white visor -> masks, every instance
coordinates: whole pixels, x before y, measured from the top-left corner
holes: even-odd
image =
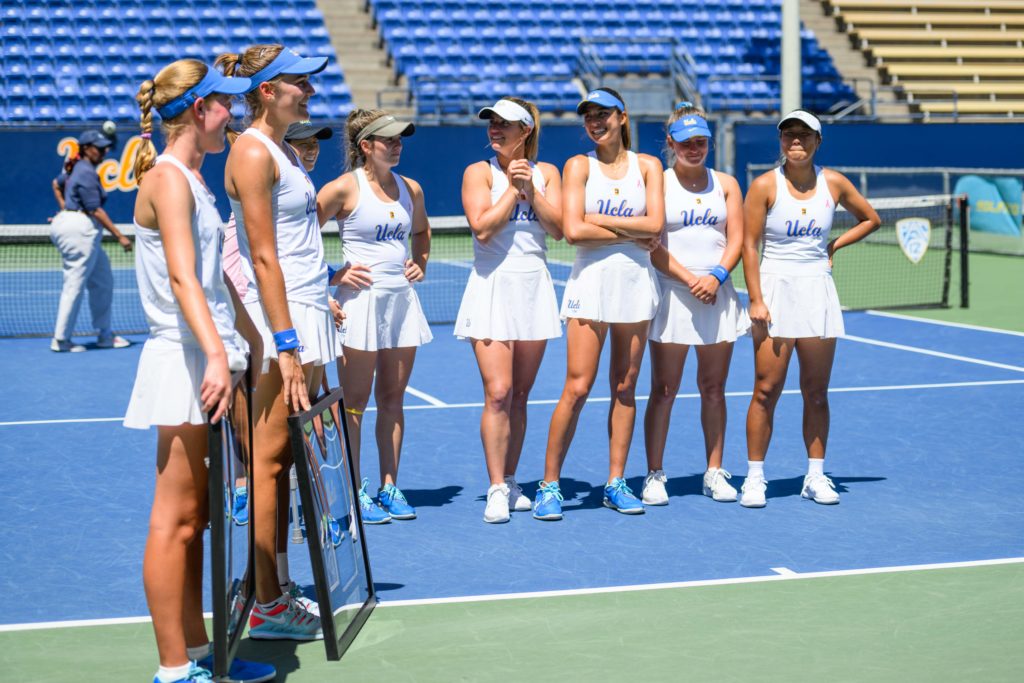
[[[814,131],[821,135],[822,133],[822,128],[820,120],[812,114],[803,110],[794,110],[782,118],[776,127],[781,130],[786,122],[793,120],[801,121]]]
[[[484,108],[479,111],[478,117],[482,119],[489,119],[491,114],[495,114],[505,120],[513,122],[518,122],[530,128],[534,127],[534,119],[525,107],[506,99],[503,99],[496,102],[493,106]]]

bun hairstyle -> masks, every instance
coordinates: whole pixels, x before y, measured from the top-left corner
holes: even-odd
[[[360,132],[368,125],[378,118],[388,115],[388,111],[377,109],[355,109],[349,115],[345,123],[344,133],[346,152],[346,166],[349,171],[362,167],[366,161],[365,155],[356,141]]]
[[[137,151],[134,166],[134,174],[137,182],[141,182],[143,176],[153,165],[157,156],[155,147],[151,139],[153,128],[153,110],[163,106],[180,96],[187,90],[198,84],[206,75],[208,71],[207,65],[200,61],[192,59],[180,59],[161,69],[152,80],[146,80],[139,87],[136,97],[136,101],[140,109],[140,127],[142,139]],[[161,119],[161,130],[166,140],[171,141],[187,123],[182,118],[188,110],[170,119]]]
[[[540,120],[540,113],[537,105],[532,102],[517,97],[509,96],[500,97],[500,99],[511,101],[525,108],[533,119],[534,123],[533,130],[526,138],[524,144],[524,154],[527,160],[535,162],[537,160],[539,145],[539,138],[541,125]]]
[[[607,92],[623,103],[624,110],[621,113],[624,120],[621,127],[622,144],[626,150],[631,150],[631,141],[630,120],[628,112],[628,108],[623,97],[615,90],[609,87],[600,87],[595,90]]]
[[[214,62],[214,66],[220,69],[223,74],[228,77],[250,77],[270,65],[279,54],[284,50],[284,46],[279,44],[260,44],[251,46],[241,53],[225,53],[218,56]],[[247,107],[249,120],[258,118],[263,112],[264,106],[259,93],[258,83],[253,83],[253,89],[244,96]]]

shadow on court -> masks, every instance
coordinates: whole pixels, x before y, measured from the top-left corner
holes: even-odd
[[[780,479],[768,479],[768,486],[766,492],[766,499],[793,497],[800,495],[802,489],[804,476],[798,476]],[[853,483],[861,483],[885,481],[887,477],[843,477],[829,476],[835,485],[835,489],[839,494],[847,493],[849,490],[846,484]],[[736,476],[731,482],[739,492],[746,478]]]
[[[454,500],[463,490],[463,486],[451,485],[433,489],[403,489],[403,492],[410,504],[416,507],[442,507],[451,504]]]
[[[276,667],[277,675],[275,681],[282,682],[286,680],[289,674],[297,672],[301,667],[297,651],[300,642],[282,640],[276,641],[255,641],[245,636],[240,642],[236,654],[237,658],[253,661],[269,663]]]

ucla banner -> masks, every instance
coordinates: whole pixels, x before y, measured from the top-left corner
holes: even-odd
[[[955,194],[967,194],[969,201],[971,230],[1015,236],[1021,236],[1022,216],[1022,194],[1024,194],[1024,185],[1019,178],[969,175],[960,178],[955,185]]]

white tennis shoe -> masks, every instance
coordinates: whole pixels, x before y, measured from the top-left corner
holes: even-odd
[[[508,488],[508,506],[510,512],[515,512],[530,511],[532,508],[532,502],[529,498],[525,496],[521,488],[515,480],[514,476],[506,476],[503,481]]]
[[[665,485],[667,481],[667,477],[664,471],[659,469],[651,471],[646,476],[642,490],[642,502],[647,505],[667,505],[669,500]]]
[[[840,500],[839,494],[835,490],[835,486],[831,479],[823,474],[807,474],[804,479],[801,494],[803,498],[810,499],[819,504],[828,505],[838,504]]]
[[[483,518],[485,522],[494,524],[503,523],[510,521],[510,509],[509,488],[507,484],[503,483],[490,486],[487,493],[487,502]]]
[[[729,472],[721,468],[709,468],[704,474],[703,479],[702,494],[707,496],[718,502],[735,502],[737,499],[737,490],[726,481],[732,476]]]
[[[741,506],[751,508],[763,508],[766,504],[766,493],[767,483],[763,475],[748,475],[741,488],[741,493],[739,502]]]

